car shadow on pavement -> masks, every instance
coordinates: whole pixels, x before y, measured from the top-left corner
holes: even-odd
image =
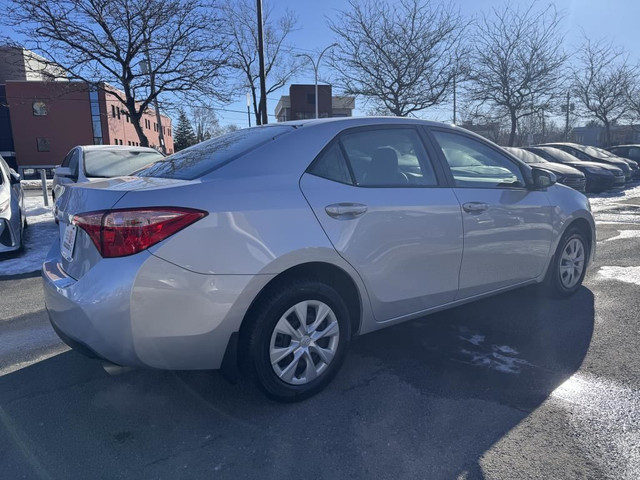
[[[265,398],[253,385],[230,385],[216,372],[187,372],[133,371],[113,378],[104,373],[99,363],[69,351],[0,378],[0,470],[6,478],[315,478],[484,478],[481,461],[486,452],[542,404],[550,394],[579,368],[589,348],[594,324],[594,297],[584,286],[572,298],[553,300],[542,296],[536,288],[522,289],[366,335],[354,341],[346,363],[334,382],[322,394],[297,404],[279,404]]]

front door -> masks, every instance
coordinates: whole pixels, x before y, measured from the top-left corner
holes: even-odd
[[[450,168],[455,186],[454,192],[462,207],[464,234],[464,251],[460,275],[460,286],[458,299],[466,298],[533,279],[541,275],[548,259],[552,240],[551,214],[552,210],[545,191],[528,190],[521,169],[517,162],[493,146],[467,134],[434,129],[432,132]]]

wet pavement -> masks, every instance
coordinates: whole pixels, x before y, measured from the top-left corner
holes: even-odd
[[[640,196],[640,192],[592,199],[598,226],[598,257],[583,286],[571,299],[548,299],[536,288],[522,289],[357,338],[341,373],[325,392],[301,404],[283,405],[267,400],[250,384],[229,385],[218,373],[137,371],[110,378],[97,363],[65,349],[47,327],[39,278],[25,278],[0,281],[0,418],[0,478],[314,478],[604,479],[640,479],[640,236]]]

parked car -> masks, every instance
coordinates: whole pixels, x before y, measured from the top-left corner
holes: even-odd
[[[70,150],[60,166],[55,169],[52,190],[53,199],[59,198],[64,186],[73,183],[81,183],[93,181],[100,179],[129,175],[147,165],[165,157],[153,148],[109,145],[86,145],[84,146],[77,146]]]
[[[585,188],[587,192],[599,192],[606,191],[612,188],[624,187],[625,183],[625,177],[622,170],[612,165],[581,160],[574,156],[564,151],[557,148],[545,146],[523,147],[546,160],[570,166],[583,172],[586,178],[586,184]]]
[[[24,212],[24,196],[20,181],[20,175],[8,166],[5,160],[0,155],[0,253],[15,251],[21,249],[23,245],[23,231],[27,224],[26,218]]]
[[[632,171],[630,165],[621,159],[612,158],[604,155],[599,152],[593,147],[570,143],[548,143],[541,146],[548,146],[557,148],[566,152],[576,157],[581,160],[612,165],[622,170],[624,174],[626,183],[632,180]]]
[[[595,225],[586,196],[555,184],[555,174],[519,161],[494,144],[461,128],[414,119],[396,118],[345,118],[289,122],[235,131],[176,153],[129,177],[72,185],[59,198],[60,239],[53,245],[42,267],[46,305],[53,326],[65,342],[81,351],[122,366],[170,369],[221,369],[227,375],[234,375],[237,367],[253,376],[270,396],[287,402],[316,394],[332,380],[343,361],[352,337],[511,289],[541,282],[552,295],[569,296],[579,288],[595,248]],[[470,157],[479,164],[457,172],[450,162]]]
[[[629,144],[627,145],[621,145],[610,147],[608,151],[622,158],[634,161],[639,167],[638,172],[640,172],[640,165],[638,165],[640,161],[640,144]]]
[[[551,172],[555,174],[558,182],[581,192],[585,192],[586,182],[585,174],[575,168],[567,165],[563,165],[559,163],[553,163],[548,161],[534,153],[521,148],[511,147],[502,147],[522,161],[530,165],[538,167]]]
[[[636,179],[640,178],[640,168],[637,162],[633,160],[615,154],[607,150],[597,147],[590,147],[600,154],[606,158],[611,158],[623,161],[628,164],[631,169],[631,173],[632,179]]]

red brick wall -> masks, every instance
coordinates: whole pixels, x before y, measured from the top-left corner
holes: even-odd
[[[9,108],[13,138],[18,166],[48,166],[59,165],[72,147],[79,144],[93,144],[93,136],[88,88],[85,84],[72,82],[16,82],[8,81],[6,85],[7,101]],[[47,107],[47,116],[33,116],[33,101],[43,101]],[[37,145],[38,136],[49,140],[50,152],[38,152]]]

